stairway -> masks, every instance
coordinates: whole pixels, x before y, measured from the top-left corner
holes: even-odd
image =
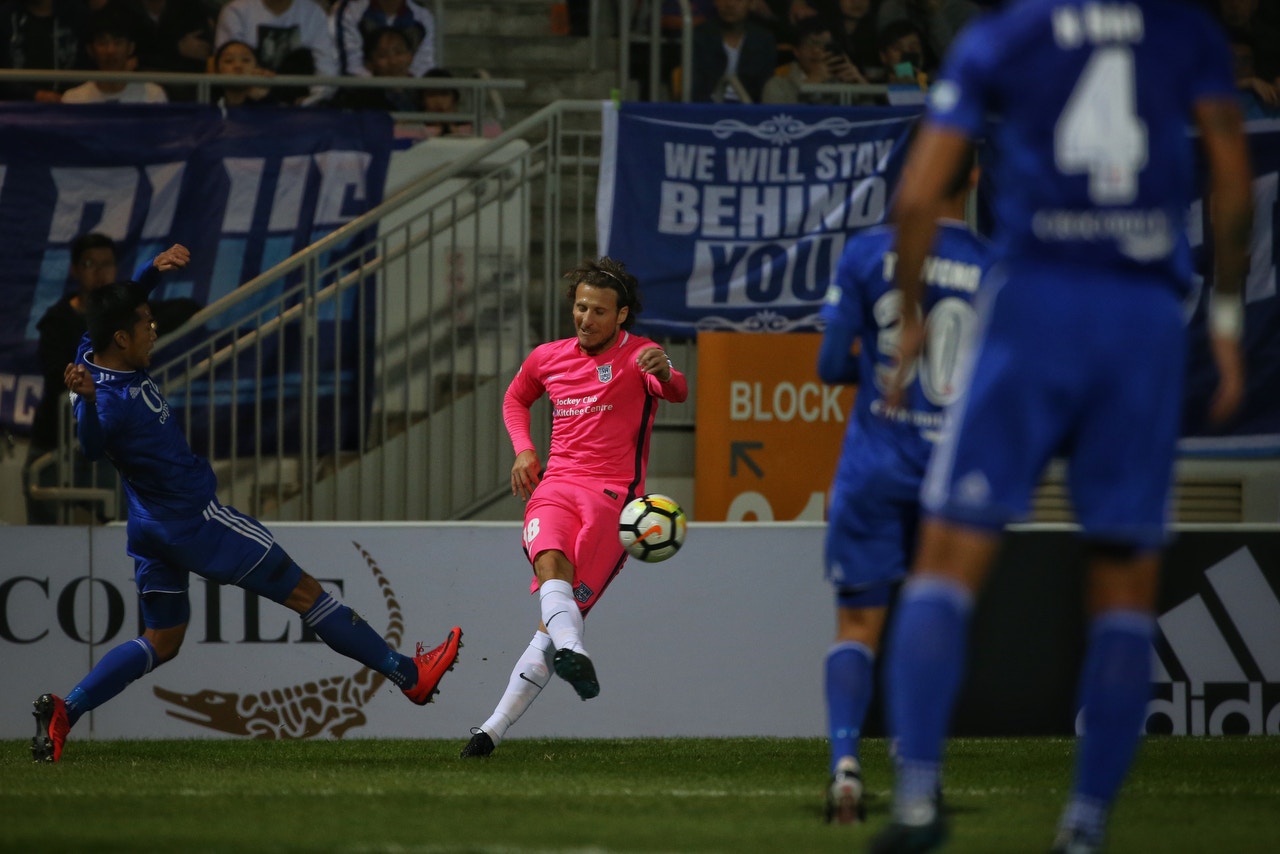
[[[528,84],[524,90],[506,90],[501,93],[506,107],[505,127],[510,127],[553,101],[564,99],[606,99],[617,84],[616,0],[600,0],[602,31],[611,37],[600,39],[598,70],[590,70],[590,38],[552,34],[551,0],[447,0],[444,10],[444,64],[457,74],[469,74],[483,68],[491,77],[523,79]]]

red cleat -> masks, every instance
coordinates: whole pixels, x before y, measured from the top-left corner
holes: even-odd
[[[426,705],[438,691],[437,686],[444,674],[454,668],[461,643],[462,629],[454,626],[445,642],[430,651],[424,652],[422,642],[417,644],[414,660],[418,673],[418,682],[411,688],[402,691],[415,704]]]
[[[70,727],[63,698],[50,694],[43,694],[33,702],[35,716],[37,724],[37,734],[31,742],[32,761],[52,763],[59,762]]]

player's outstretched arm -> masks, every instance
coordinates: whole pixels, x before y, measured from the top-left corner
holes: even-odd
[[[133,280],[144,286],[149,293],[160,283],[160,273],[185,268],[190,262],[190,253],[186,246],[175,244],[148,261],[144,262],[134,271]]]
[[[1247,270],[1253,208],[1251,171],[1241,112],[1236,102],[1225,100],[1207,100],[1196,104],[1194,113],[1208,165],[1215,262],[1213,289],[1210,299],[1209,322],[1211,351],[1219,372],[1219,384],[1210,403],[1210,418],[1215,423],[1223,423],[1235,414],[1243,400],[1245,389],[1245,368],[1241,340],[1243,329],[1243,304],[1241,298],[1241,285]]]
[[[187,247],[179,244],[174,245],[160,253],[153,259],[152,264],[158,271],[165,272],[186,267],[190,261],[190,253]]]

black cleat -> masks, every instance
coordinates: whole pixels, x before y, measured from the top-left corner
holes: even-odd
[[[487,758],[494,752],[495,746],[489,734],[478,728],[471,728],[472,737],[459,754],[460,758]]]
[[[599,694],[600,688],[591,659],[584,654],[568,649],[561,649],[555,653],[553,662],[556,673],[571,684],[579,696],[584,701],[595,697]]]

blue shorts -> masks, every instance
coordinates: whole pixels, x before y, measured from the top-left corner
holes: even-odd
[[[189,617],[188,591],[190,573],[222,584],[237,586],[282,604],[296,587],[301,577],[301,570],[274,540],[273,535],[258,521],[218,502],[215,498],[200,516],[181,520],[152,520],[134,512],[128,520],[128,553],[135,559],[135,580],[145,624],[150,628],[168,628],[185,623]]]
[[[1165,540],[1176,445],[1180,429],[1186,350],[1184,318],[1179,298],[1168,279],[1141,274],[1023,265],[991,273],[980,297],[985,328],[972,363],[967,392],[951,409],[943,437],[931,458],[921,500],[928,513],[958,524],[994,530],[1027,515],[1032,495],[1049,460],[1056,455],[1067,458],[1068,487],[1078,522],[1089,539],[1149,549],[1161,547]]]
[[[895,500],[866,486],[854,489],[837,484],[832,493],[825,547],[825,575],[836,589],[837,605],[841,607],[883,607],[888,605],[894,585],[907,575],[914,553],[920,510],[915,498]]]

